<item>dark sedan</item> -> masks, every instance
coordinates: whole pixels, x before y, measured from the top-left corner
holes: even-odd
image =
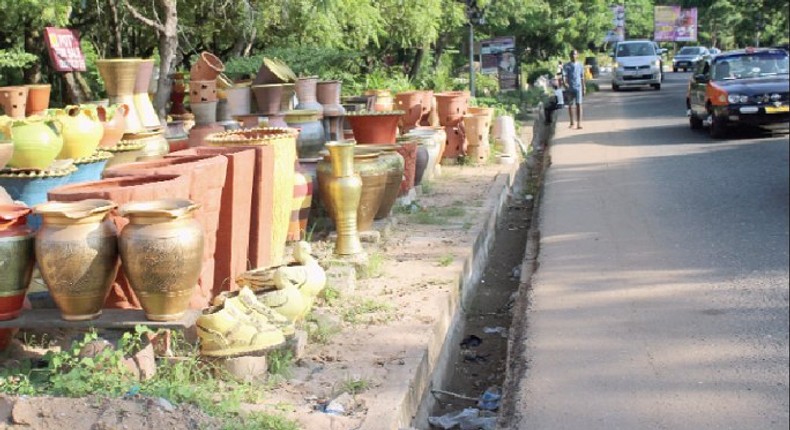
[[[725,52],[698,62],[690,81],[686,100],[691,128],[696,129],[708,126],[711,136],[715,138],[725,137],[728,126],[742,124],[786,129],[790,127],[790,88],[788,54],[785,50],[767,48],[751,48]]]

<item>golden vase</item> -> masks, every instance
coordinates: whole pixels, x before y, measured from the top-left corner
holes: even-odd
[[[353,255],[363,251],[360,241],[357,228],[357,209],[360,203],[362,192],[362,180],[359,174],[354,172],[354,150],[355,144],[351,142],[328,142],[325,147],[329,150],[332,169],[332,175],[319,175],[319,184],[325,180],[326,197],[331,201],[329,212],[337,231],[337,238],[335,246],[335,253],[341,255]]]

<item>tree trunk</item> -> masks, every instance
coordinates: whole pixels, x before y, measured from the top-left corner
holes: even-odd
[[[44,45],[41,33],[38,29],[34,29],[31,25],[25,25],[24,40],[24,48],[26,52],[38,55],[43,55],[48,56],[48,53],[41,50]],[[40,82],[42,69],[40,61],[36,61],[24,70],[24,82],[32,84]]]
[[[409,71],[409,79],[414,80],[419,73],[422,62],[425,52],[425,48],[418,48]]]
[[[109,20],[110,18],[110,30],[113,36],[114,45],[113,46],[113,55],[117,58],[123,58],[122,41],[122,35],[119,21],[117,0],[108,0],[108,4],[110,9]]]
[[[82,104],[92,99],[92,94],[87,83],[81,75],[80,72],[65,72],[63,75],[66,85],[67,94],[66,95],[67,104]]]

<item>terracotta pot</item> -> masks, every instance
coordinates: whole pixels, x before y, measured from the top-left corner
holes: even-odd
[[[28,93],[28,88],[23,86],[9,86],[5,87],[0,87],[0,106],[6,115],[12,118],[25,118],[26,108]]]
[[[389,90],[383,89],[372,89],[365,92],[366,95],[374,96],[373,106],[373,110],[377,112],[383,112],[392,111],[394,108],[394,100],[392,94]]]
[[[302,77],[297,79],[296,84],[296,91],[298,103],[294,109],[301,110],[313,110],[318,111],[321,117],[323,117],[323,107],[317,100],[317,90],[318,78],[314,76],[312,77]]]
[[[200,155],[222,155],[228,159],[228,167],[225,183],[223,188],[219,216],[220,220],[214,257],[215,261],[214,282],[214,297],[222,291],[238,289],[235,282],[236,277],[248,269],[248,252],[250,240],[250,227],[252,200],[253,181],[255,162],[255,151],[251,149],[222,147],[200,147],[189,149],[168,155],[168,157],[177,156]]]
[[[381,143],[393,144],[396,142],[398,121],[404,112],[400,111],[375,112],[367,111],[360,111],[358,112],[348,112],[346,118],[349,122],[354,133],[354,137],[358,144]]]
[[[355,170],[354,142],[331,142],[326,145],[329,152],[330,170],[324,174],[318,177],[319,186],[324,197],[322,199],[328,208],[332,208],[330,215],[337,231],[337,236],[334,253],[341,255],[351,255],[363,252],[357,229],[358,209],[361,199],[363,183],[361,177]],[[319,169],[323,164],[319,162]]]
[[[104,132],[99,143],[99,148],[113,147],[120,141],[123,136],[126,127],[125,122],[130,110],[129,106],[125,104],[120,104],[106,108],[102,106],[97,106],[96,111],[99,119],[103,127]]]
[[[15,201],[21,201],[30,207],[47,201],[47,192],[52,189],[61,185],[68,183],[69,177],[77,170],[73,165],[66,168],[46,170],[33,170],[21,169],[12,171],[8,170],[0,172],[0,188],[2,186]],[[30,226],[35,229],[41,224],[41,218],[37,215],[30,215],[27,220]]]
[[[362,188],[360,202],[357,208],[357,227],[359,231],[366,231],[372,228],[374,219],[383,201],[386,188],[388,166],[380,158],[380,152],[369,152],[361,154],[353,154],[353,169],[362,179]],[[337,210],[334,206],[336,198],[331,196],[328,178],[332,176],[332,160],[330,151],[318,165],[317,170],[321,199],[334,221]]]
[[[130,109],[126,119],[126,126],[125,133],[138,132],[144,129],[141,119],[136,108],[130,108],[135,106],[134,93],[139,64],[142,60],[138,58],[125,58],[121,59],[111,59],[97,60],[96,64],[105,86],[108,95],[110,104],[119,104],[123,103],[128,105]]]
[[[418,125],[425,126],[430,126],[430,117],[431,113],[434,109],[435,103],[434,94],[432,90],[419,90],[422,96],[421,105],[422,112],[420,120]]]
[[[475,164],[486,164],[490,151],[489,137],[490,121],[487,112],[482,114],[468,115],[464,116],[464,128],[468,143],[466,152],[469,159]]]
[[[235,148],[254,148],[256,153],[255,169],[253,179],[252,206],[249,259],[252,267],[267,267],[282,264],[283,260],[291,209],[294,175],[293,167],[296,160],[296,130],[279,128],[255,128],[219,133],[206,137],[206,144],[210,146],[221,146]]]
[[[98,146],[104,134],[104,127],[100,121],[98,114],[95,110],[77,106],[69,106],[64,109],[54,109],[49,110],[49,114],[53,116],[63,124],[62,133],[63,145],[55,159],[74,159],[87,157],[93,154]]]
[[[198,205],[185,199],[160,200],[128,203],[120,207],[119,214],[129,218],[129,223],[121,232],[118,242],[118,246],[123,264],[122,269],[130,284],[139,299],[147,318],[154,321],[168,321],[180,319],[190,305],[201,270],[201,257],[204,253],[204,238],[200,223],[193,217],[193,213],[198,209]]]
[[[32,84],[24,86],[28,88],[28,92],[25,111],[26,116],[29,116],[43,113],[48,108],[50,103],[51,85],[49,84]]]
[[[295,169],[293,198],[291,208],[291,214],[287,239],[289,241],[295,241],[304,240],[307,234],[307,225],[312,202],[313,186],[313,179],[308,172],[300,167],[298,160]]]
[[[399,145],[383,144],[368,144],[364,145],[357,145],[355,148],[355,154],[363,154],[373,152],[380,152],[380,159],[387,167],[387,176],[384,193],[380,206],[374,217],[376,220],[388,217],[399,193],[400,187],[404,177],[404,160],[397,150]]]
[[[43,224],[36,234],[35,243],[36,260],[43,279],[64,320],[73,321],[88,320],[97,318],[107,297],[118,270],[118,253],[117,228],[107,216],[117,205],[109,200],[90,199],[79,202],[48,202],[35,207],[35,212],[42,216]]]
[[[212,124],[216,123],[217,117],[217,106],[218,102],[216,101],[200,102],[194,102],[190,103],[190,107],[195,117],[195,124],[199,126],[204,125]]]
[[[418,141],[407,138],[402,138],[405,139],[399,142],[397,150],[404,160],[404,176],[399,189],[399,196],[405,196],[415,186],[417,149]]]
[[[281,60],[265,57],[254,81],[256,85],[267,84],[284,83],[296,81],[297,78],[294,72]]]
[[[190,90],[189,92],[190,96],[190,106],[198,103],[213,102],[218,101],[216,83],[214,80],[208,81],[191,80],[189,84]]]
[[[11,204],[0,204],[0,260],[3,264],[3,268],[0,272],[0,320],[7,320],[17,318],[20,312],[30,283],[35,262],[34,245],[34,232],[27,224],[26,216],[32,211],[26,206]]]
[[[156,128],[162,126],[148,94],[148,88],[153,74],[154,66],[154,59],[142,59],[139,63],[135,82],[135,86],[133,98],[135,108],[143,126],[147,128]]]
[[[418,126],[418,124],[423,113],[422,103],[423,99],[423,94],[419,91],[406,91],[395,95],[395,109],[405,112],[400,118],[399,124],[401,133],[403,134]]]
[[[135,201],[146,201],[164,198],[189,198],[189,178],[178,175],[148,175],[146,176],[116,178],[84,183],[63,186],[51,190],[48,194],[51,201],[68,201],[77,202],[87,199],[103,199],[112,201],[120,205]],[[119,271],[105,302],[105,308],[140,308],[140,303],[136,295],[131,289],[127,280],[122,271]],[[119,216],[115,211],[109,215],[118,230],[122,231],[128,222],[126,218]]]
[[[282,85],[283,89],[283,93],[281,98],[281,102],[280,111],[289,111],[294,109],[295,105],[294,98],[296,93],[295,87],[295,83],[284,83],[280,85]]]
[[[487,127],[490,129],[493,125],[493,121],[495,112],[495,108],[488,107],[470,106],[466,109],[469,115],[486,115],[487,119]]]
[[[230,88],[226,90],[227,108],[228,115],[232,118],[238,115],[246,115],[251,113],[251,88],[248,86],[241,86]]]
[[[183,73],[173,73],[173,81],[171,89],[170,98],[171,105],[169,113],[172,115],[182,115],[187,112],[184,105],[184,101],[187,91],[187,87],[184,75]]]
[[[252,90],[255,96],[258,109],[258,113],[262,115],[275,114],[280,112],[283,93],[283,84],[265,84],[263,85],[253,85]]]
[[[224,127],[218,124],[209,124],[205,125],[198,125],[189,130],[188,147],[192,148],[205,146],[205,139],[212,134],[220,133],[225,131]]]
[[[123,139],[119,143],[119,145],[123,144],[136,146],[137,145],[142,144],[139,157],[147,159],[153,159],[160,158],[169,152],[169,146],[164,134],[164,130],[159,130],[157,131],[151,131],[129,134],[124,134]]]
[[[322,105],[324,117],[333,117],[345,115],[345,109],[342,105],[340,99],[342,82],[338,80],[332,80],[328,81],[319,81],[317,84],[317,101]]]
[[[15,146],[12,158],[7,163],[9,167],[24,169],[45,169],[50,166],[63,147],[63,139],[62,135],[63,125],[59,120],[52,118],[33,117],[23,120],[15,120],[6,124],[6,128],[10,127],[10,133]]]
[[[306,158],[318,156],[323,149],[326,141],[323,125],[319,117],[319,112],[312,110],[295,110],[284,113],[286,125],[299,131],[296,143],[298,157]]]
[[[457,125],[459,126],[445,126],[444,128],[446,136],[446,142],[442,157],[442,159],[456,159],[466,153],[467,144],[466,137],[462,124]]]
[[[437,108],[440,125],[444,126],[455,125],[462,121],[463,115],[467,114],[468,103],[469,97],[469,93],[464,91],[451,91],[435,94],[437,104]]]
[[[109,159],[113,157],[112,153],[104,151],[98,151],[89,157],[74,159],[74,166],[77,170],[72,174],[68,178],[67,184],[86,182],[99,180],[106,165]]]
[[[203,227],[203,234],[205,242],[203,261],[203,271],[200,275],[200,287],[196,292],[189,305],[196,309],[207,306],[211,299],[214,289],[214,258],[221,203],[222,190],[225,183],[228,162],[226,157],[216,155],[175,157],[156,160],[137,162],[111,168],[105,170],[104,177],[109,178],[124,176],[136,176],[150,174],[180,174],[190,178],[190,191],[189,198],[200,206],[195,214],[195,218]]]
[[[194,80],[209,81],[214,81],[225,69],[224,65],[220,59],[211,53],[204,51],[200,55],[197,61],[190,70],[190,79]]]
[[[14,145],[13,141],[0,139],[0,171],[4,168],[13,155],[14,149]]]

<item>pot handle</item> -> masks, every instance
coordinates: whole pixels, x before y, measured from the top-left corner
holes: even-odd
[[[128,105],[124,103],[119,103],[116,108],[116,112],[120,111],[124,117],[127,117],[131,108]]]
[[[107,122],[108,118],[107,117],[107,109],[103,106],[101,105],[97,105],[95,109],[96,115],[97,117],[100,122]]]

